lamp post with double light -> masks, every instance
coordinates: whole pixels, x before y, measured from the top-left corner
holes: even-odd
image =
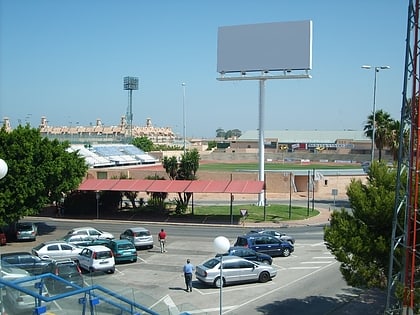
[[[186,83],[182,83],[183,93],[183,145],[184,157],[185,159],[186,149],[186,118],[185,101],[185,95]]]
[[[219,314],[222,315],[223,303],[223,254],[227,253],[230,247],[230,243],[228,239],[223,236],[219,236],[214,239],[214,248],[217,254],[220,255],[220,266],[219,285],[220,289],[219,308]]]
[[[387,65],[385,66],[377,66],[373,67],[369,65],[362,65],[361,69],[368,69],[366,70],[374,69],[374,76],[373,97],[373,103],[372,124],[372,131],[371,152],[371,164],[373,163],[374,159],[375,138],[376,124],[376,95],[377,77],[377,73],[381,70],[391,69],[389,68],[391,67]]]

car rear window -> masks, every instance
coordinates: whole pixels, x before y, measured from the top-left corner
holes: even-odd
[[[61,264],[57,265],[59,272],[59,274],[63,274],[78,273],[77,266],[76,264],[70,263],[72,264],[68,263],[70,264]]]
[[[214,258],[209,260],[202,264],[207,268],[211,269],[213,268],[219,263],[219,259],[216,259]]]
[[[238,237],[236,242],[235,245],[236,246],[247,246],[248,244],[247,239],[242,237]]]
[[[111,251],[100,251],[102,252],[97,252],[96,255],[96,259],[102,259],[111,258],[112,256]]]
[[[17,224],[17,230],[24,231],[31,231],[33,228],[32,224],[24,223],[21,223]]]
[[[150,236],[150,232],[148,231],[139,231],[135,233],[137,236]]]
[[[118,243],[117,248],[121,250],[131,249],[135,248],[133,247],[135,246],[130,243],[122,243],[124,244],[119,244]]]

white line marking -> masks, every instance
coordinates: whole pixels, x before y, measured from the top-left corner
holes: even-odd
[[[301,262],[301,264],[329,264],[333,262],[331,261],[312,261],[308,262]]]
[[[234,310],[244,306],[248,304],[253,303],[257,300],[268,295],[280,290],[282,290],[293,284],[297,283],[297,282],[309,277],[316,273],[317,273],[337,263],[338,262],[333,262],[335,263],[321,267],[316,270],[293,281],[289,282],[283,286],[278,287],[272,290],[268,291],[263,294],[259,296],[249,300],[241,304],[235,306],[235,307],[231,309]],[[225,313],[224,311],[223,314]]]

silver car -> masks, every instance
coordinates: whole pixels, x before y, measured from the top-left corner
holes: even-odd
[[[222,274],[223,282],[223,286],[230,284],[253,282],[267,282],[277,275],[277,271],[275,268],[269,265],[261,263],[249,261],[243,258],[235,256],[223,256],[223,269]],[[221,257],[215,257],[197,266],[195,274],[198,280],[204,283],[218,287],[221,285],[220,273]]]
[[[33,248],[32,249],[32,254],[39,257],[43,259],[52,259],[56,260],[58,259],[69,258],[77,261],[79,254],[82,250],[82,248],[77,247],[64,241],[50,241],[48,242],[41,243]]]
[[[126,239],[132,242],[136,248],[136,249],[143,248],[153,248],[153,237],[150,232],[150,231],[145,228],[141,227],[133,227],[126,230],[120,235],[120,239]]]

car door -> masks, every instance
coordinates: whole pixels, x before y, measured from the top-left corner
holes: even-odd
[[[250,249],[245,248],[240,250],[239,249],[239,254],[238,256],[242,257],[248,260],[254,261],[258,261],[258,258],[255,251]]]
[[[89,229],[88,232],[89,236],[90,236],[96,239],[99,239],[101,235],[102,234],[97,231],[98,230],[91,229]]]
[[[254,281],[258,278],[257,273],[256,265],[253,262],[244,260],[238,262],[238,267],[240,271],[240,278],[241,282],[245,282]]]
[[[253,239],[254,245],[252,249],[256,250],[254,251],[265,253],[270,255],[271,247],[268,246],[270,242],[270,236],[266,235],[260,235],[262,236],[258,236]]]
[[[47,245],[46,250],[46,252],[42,254],[42,256],[47,255],[48,257],[56,259],[57,258],[62,258],[62,254],[60,246],[57,244],[50,244],[52,245]]]
[[[79,255],[78,258],[79,263],[80,267],[81,267],[86,270],[90,270],[89,269],[91,265],[91,262],[92,250],[88,248],[84,248]]]
[[[77,255],[76,247],[73,246],[69,244],[60,244],[60,258],[66,258],[75,259]]]
[[[239,267],[239,265],[237,261],[224,261],[223,264],[223,276],[225,279],[226,283],[240,282],[241,280],[241,271]]]
[[[278,256],[282,255],[282,251],[283,249],[282,245],[282,241],[274,237],[270,236],[269,236],[263,241],[265,241],[266,253],[270,255],[271,256]]]

